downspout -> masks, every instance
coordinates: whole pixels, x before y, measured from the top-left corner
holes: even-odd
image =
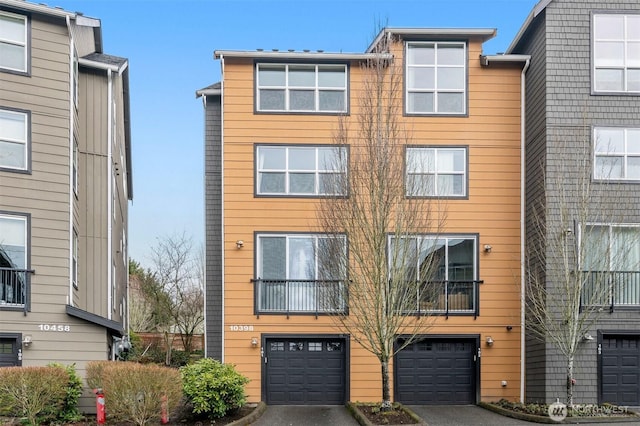
[[[220,149],[221,155],[221,215],[221,266],[221,291],[222,299],[221,312],[222,316],[221,327],[221,362],[225,363],[225,344],[224,346],[225,338],[225,254],[224,246],[225,238],[225,225],[224,202],[225,198],[224,183],[224,98],[224,57],[221,53],[220,57],[221,71],[221,86],[220,101],[221,123],[221,145]]]
[[[74,121],[75,111],[74,100],[75,94],[74,75],[75,71],[74,62],[74,39],[69,14],[65,18],[67,27],[69,34],[69,86],[70,90],[69,103],[69,190],[69,257],[69,288],[67,304],[73,306],[73,240],[74,236],[73,217],[74,196],[73,177],[74,130],[75,119]]]
[[[520,394],[520,402],[524,404],[525,392],[525,357],[526,353],[525,346],[525,309],[526,305],[525,300],[525,288],[526,280],[525,275],[526,271],[525,266],[526,258],[525,254],[526,220],[525,210],[526,206],[525,198],[526,194],[526,153],[526,130],[525,126],[526,122],[526,73],[530,65],[530,59],[527,59],[521,73],[521,172],[521,181],[520,185],[521,189],[520,199],[521,207],[520,219],[521,267],[521,316],[520,321],[521,339]]]
[[[113,239],[112,232],[113,221],[112,200],[113,183],[112,160],[112,140],[113,134],[112,130],[114,117],[113,116],[113,78],[111,69],[107,69],[108,88],[107,99],[107,169],[107,214],[107,283],[107,318],[112,320],[112,283],[113,277],[112,271],[113,267],[112,250]]]

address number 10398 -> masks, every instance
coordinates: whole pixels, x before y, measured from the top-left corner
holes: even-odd
[[[253,325],[230,325],[229,328],[230,331],[239,332],[241,332],[246,331],[246,332],[255,330]]]

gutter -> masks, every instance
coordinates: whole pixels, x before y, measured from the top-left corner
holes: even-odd
[[[70,90],[69,105],[69,183],[69,239],[68,243],[69,251],[69,283],[68,304],[73,306],[73,276],[74,272],[73,267],[73,254],[74,228],[73,224],[74,192],[74,184],[73,159],[75,144],[74,138],[75,112],[75,99],[78,95],[76,92],[76,87],[74,83],[74,75],[75,71],[74,60],[75,55],[74,46],[74,39],[71,24],[71,17],[66,14],[65,19],[69,35],[69,86]]]
[[[313,52],[300,52],[278,51],[262,51],[264,50],[251,51],[215,50],[214,53],[214,59],[218,59],[222,60],[224,56],[232,58],[261,59],[268,59],[291,60],[298,59],[327,61],[328,60],[352,60],[387,59],[392,59],[394,55],[388,54],[366,53],[335,53]]]
[[[107,235],[107,307],[107,319],[112,320],[112,286],[112,281],[114,278],[112,273],[113,265],[112,253],[113,241],[112,231],[113,223],[113,208],[112,201],[113,193],[112,146],[112,124],[114,119],[113,114],[112,100],[113,96],[113,77],[111,69],[107,69],[108,88],[107,99],[107,120],[108,124],[107,131],[107,165],[106,169],[107,179]]]
[[[224,73],[224,56],[220,55],[221,71],[221,86],[220,90],[221,96],[220,106],[221,116],[221,145],[220,149],[221,155],[221,195],[221,276],[221,294],[222,298],[221,311],[221,358],[220,362],[225,363],[225,302],[225,252],[224,248],[225,236],[225,210],[224,206],[225,202],[224,179],[224,104],[224,88],[225,84]]]

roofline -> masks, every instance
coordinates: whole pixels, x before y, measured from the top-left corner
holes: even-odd
[[[47,6],[43,4],[38,4],[30,3],[26,1],[22,0],[3,0],[3,5],[18,9],[26,10],[32,12],[43,14],[56,17],[64,18],[68,17],[76,19],[77,13],[75,12],[70,12],[58,7],[53,7]]]
[[[196,91],[196,98],[198,98],[202,96],[221,96],[223,90],[219,89],[212,89],[208,88],[206,89],[201,89]]]
[[[214,59],[219,59],[223,57],[258,59],[274,59],[289,60],[302,59],[325,60],[351,60],[355,61],[373,59],[380,59],[382,55],[371,53],[331,53],[319,52],[265,51],[260,50],[254,51],[218,50],[214,51]],[[391,54],[384,54],[385,57],[392,58]]]
[[[533,21],[553,0],[540,0],[533,8],[523,23],[518,32],[511,43],[507,49],[506,53],[509,54],[512,52],[519,43],[523,37],[525,33]]]
[[[491,62],[514,63],[525,63],[531,59],[531,55],[509,54],[505,54],[503,55],[481,55],[480,60],[482,66],[488,66]]]
[[[124,64],[120,66],[112,65],[97,61],[93,61],[88,59],[83,58],[79,58],[78,63],[83,66],[107,71],[108,70],[121,74],[128,66],[128,60],[125,60]]]
[[[416,37],[421,36],[434,37],[457,37],[466,38],[477,37],[481,38],[483,42],[488,40],[496,36],[497,32],[496,28],[399,28],[387,27],[382,29],[366,50],[366,52],[372,52],[376,45],[378,45],[384,36],[388,34],[394,34],[403,37],[411,36]]]
[[[71,316],[81,319],[99,326],[101,326],[120,336],[124,335],[123,325],[113,320],[108,319],[87,311],[78,308],[67,304],[66,307],[66,313]]]

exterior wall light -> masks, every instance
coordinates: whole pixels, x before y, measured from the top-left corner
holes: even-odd
[[[486,244],[485,243],[484,248],[485,253],[490,253],[492,249],[492,246],[488,244]]]
[[[486,340],[486,344],[489,346],[493,346],[494,342],[494,341],[491,336],[487,336]]]
[[[595,339],[588,333],[584,335],[582,340],[586,342],[587,341],[591,341]]]
[[[251,346],[253,347],[257,347],[258,343],[258,338],[256,337],[252,337],[251,340]]]
[[[236,244],[237,249],[241,249],[244,245],[244,241],[242,240],[238,240],[237,239]]]
[[[27,348],[30,347],[33,342],[32,337],[31,335],[25,335],[21,343],[22,343],[23,346]]]

